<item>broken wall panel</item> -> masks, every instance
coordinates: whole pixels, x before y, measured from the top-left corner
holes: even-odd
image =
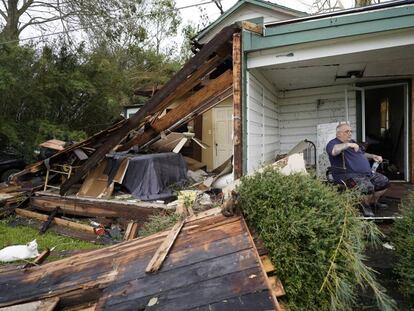
[[[214,215],[187,222],[178,236],[160,271],[155,274],[145,274],[145,269],[159,246],[164,240],[168,232],[159,233],[146,238],[123,242],[114,246],[78,255],[45,265],[24,270],[14,270],[0,273],[0,306],[6,306],[53,297],[58,297],[70,307],[68,296],[77,294],[78,301],[93,303],[97,302],[97,310],[134,310],[147,308],[149,304],[154,304],[157,310],[186,310],[196,308],[203,310],[220,309],[225,306],[220,304],[224,301],[228,301],[238,310],[252,310],[251,306],[255,306],[254,310],[275,310],[275,301],[273,297],[254,245],[243,219],[239,217],[227,218],[221,215]]]

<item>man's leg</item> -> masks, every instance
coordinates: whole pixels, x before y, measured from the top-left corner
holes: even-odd
[[[372,177],[371,176],[371,181],[374,186],[375,191],[373,197],[373,202],[371,202],[372,206],[375,208],[385,208],[388,206],[385,204],[381,204],[377,201],[381,198],[380,197],[384,195],[387,190],[389,186],[389,181],[387,177],[379,173],[374,173]]]
[[[371,203],[375,200],[374,197],[374,186],[370,180],[370,178],[365,176],[360,176],[353,178],[356,184],[356,186],[360,191],[362,195],[363,193],[361,207],[362,212],[365,217],[373,217],[375,216],[371,208]]]

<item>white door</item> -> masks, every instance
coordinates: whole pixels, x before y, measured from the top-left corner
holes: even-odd
[[[230,105],[229,107],[221,107],[213,108],[214,135],[214,143],[213,160],[214,168],[218,167],[232,155],[233,151],[232,134],[232,127],[233,129],[232,119],[233,109]]]

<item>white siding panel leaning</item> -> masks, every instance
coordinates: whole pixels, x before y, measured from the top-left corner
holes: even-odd
[[[256,73],[248,72],[247,77],[248,84],[247,91],[247,169],[248,173],[252,172],[263,164],[274,160],[275,154],[279,152],[280,145],[279,138],[278,108],[276,102],[277,96],[272,87],[260,74]]]

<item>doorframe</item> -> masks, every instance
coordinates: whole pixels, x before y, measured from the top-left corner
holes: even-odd
[[[411,98],[411,105],[410,102],[410,81],[402,81],[400,82],[387,82],[374,84],[363,86],[355,87],[355,90],[360,91],[360,107],[359,111],[360,115],[359,121],[360,129],[358,136],[360,136],[362,142],[365,142],[366,138],[365,117],[365,91],[368,90],[383,88],[388,88],[398,86],[404,86],[404,96],[405,100],[404,107],[404,177],[405,175],[404,181],[414,183],[413,177],[414,171],[413,172],[414,158],[413,159],[414,151],[414,147],[412,143],[410,143],[410,138],[412,138],[413,125],[409,123],[412,118],[412,110],[414,104]]]

